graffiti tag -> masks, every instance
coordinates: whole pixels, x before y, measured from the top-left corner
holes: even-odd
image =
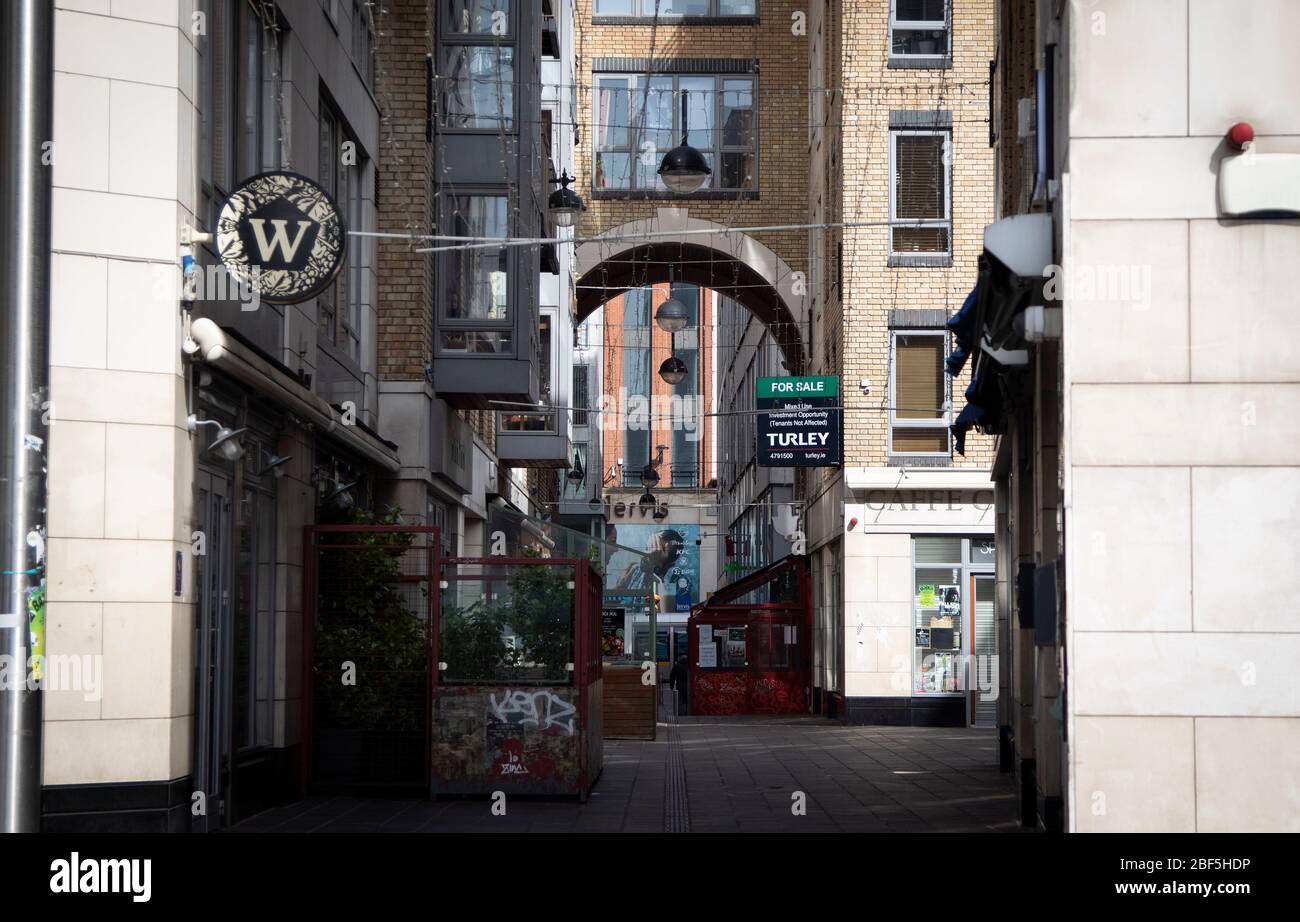
[[[495,693],[489,694],[489,707],[496,719],[507,723],[532,724],[546,730],[557,726],[570,735],[575,731],[574,716],[576,712],[574,705],[547,691],[507,691],[499,701]]]

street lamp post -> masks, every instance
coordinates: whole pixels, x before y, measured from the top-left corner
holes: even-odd
[[[0,401],[0,544],[5,559],[0,574],[0,652],[11,664],[9,679],[0,686],[0,832],[36,832],[40,829],[42,772],[42,662],[45,632],[46,447],[48,443],[51,167],[43,160],[52,131],[54,4],[46,0],[7,0],[0,7],[0,87],[5,103],[0,109],[0,225],[5,229],[0,244],[0,336],[2,393]]]

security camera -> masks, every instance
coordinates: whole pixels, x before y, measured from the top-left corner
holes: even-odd
[[[866,379],[861,379],[859,383],[860,388],[865,395],[870,393],[871,384],[870,380]]]

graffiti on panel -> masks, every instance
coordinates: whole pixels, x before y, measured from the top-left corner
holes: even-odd
[[[574,734],[576,709],[572,703],[564,700],[549,691],[509,691],[502,691],[500,698],[494,693],[489,694],[489,709],[493,717],[498,721],[538,727],[545,731],[557,728],[569,735]]]
[[[431,744],[431,770],[436,792],[475,792],[482,783],[509,784],[511,789],[540,794],[573,793],[581,775],[581,724],[576,690],[565,688],[526,688],[467,686],[440,688],[435,697]]]

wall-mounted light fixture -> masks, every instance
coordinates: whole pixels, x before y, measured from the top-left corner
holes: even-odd
[[[291,460],[291,456],[281,456],[271,453],[266,455],[266,463],[256,472],[260,477],[270,472],[275,479],[279,480],[283,478],[285,474],[287,462]]]
[[[200,425],[209,425],[217,427],[217,433],[214,439],[207,447],[208,451],[227,461],[233,462],[239,460],[243,455],[245,450],[239,438],[248,428],[232,429],[223,425],[218,420],[204,419],[199,419],[196,415],[192,414],[187,417],[187,432],[196,433]]]

